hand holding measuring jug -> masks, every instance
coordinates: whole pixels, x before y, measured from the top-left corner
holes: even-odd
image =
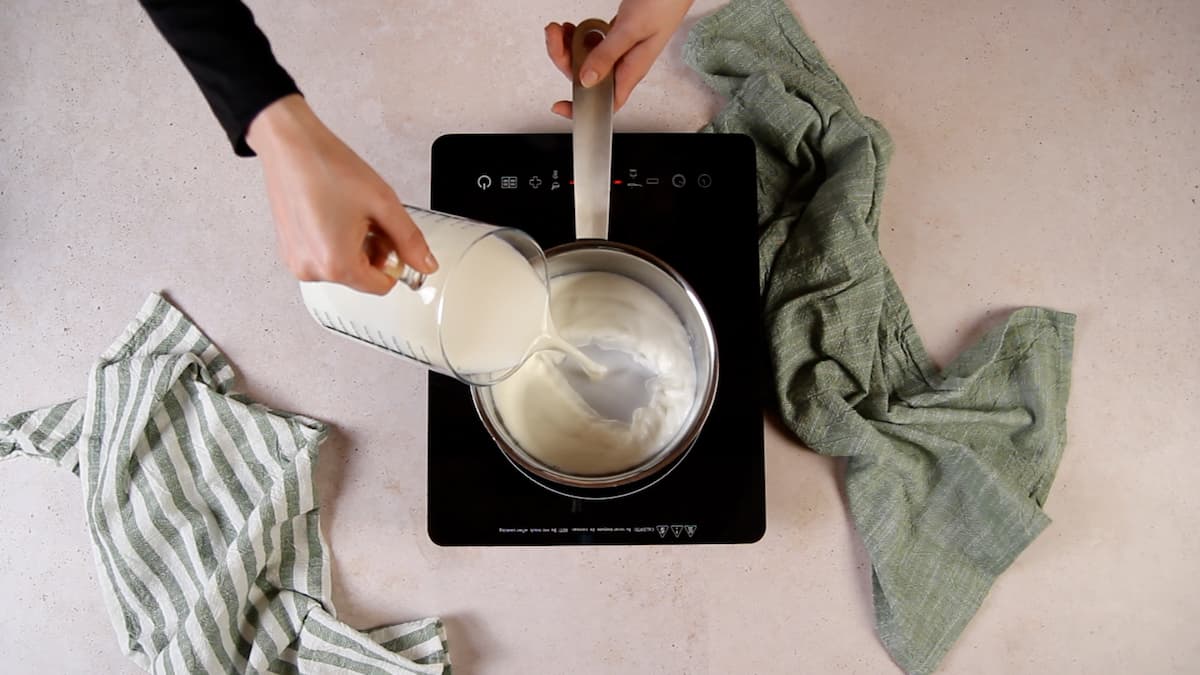
[[[497,227],[442,213],[409,207],[409,211],[442,264],[430,275],[419,273],[390,256],[384,267],[399,283],[385,295],[374,295],[329,282],[301,283],[302,297],[312,316],[328,329],[382,349],[469,384],[491,385],[513,374],[536,350],[553,349],[569,354],[594,375],[605,371],[556,334],[549,312],[549,290],[545,256],[535,240],[519,230]]]

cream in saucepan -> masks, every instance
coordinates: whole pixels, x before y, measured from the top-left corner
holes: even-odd
[[[650,289],[626,277],[604,272],[580,272],[551,279],[551,313],[557,333],[609,368],[606,376],[589,380],[578,373],[558,352],[535,353],[515,374],[492,388],[496,409],[506,428],[522,449],[545,464],[575,475],[609,475],[637,466],[670,443],[686,421],[695,399],[697,374],[688,333],[671,307]]]

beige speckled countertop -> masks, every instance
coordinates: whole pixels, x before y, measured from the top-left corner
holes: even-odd
[[[258,165],[234,158],[191,79],[133,2],[8,0],[0,30],[0,414],[49,404],[82,394],[88,367],[153,290],[165,290],[231,357],[248,392],[264,402],[334,422],[341,430],[320,457],[323,523],[335,556],[335,599],[342,616],[357,627],[436,614],[446,618],[458,673],[881,673],[895,670],[872,630],[868,567],[839,492],[837,463],[814,455],[768,425],[768,532],[759,544],[738,547],[489,549],[436,547],[425,534],[425,408],[423,372],[320,332],[302,309],[296,287],[277,257]],[[1200,458],[1200,39],[1200,6],[1193,0],[1170,2],[876,2],[813,0],[792,5],[867,113],[883,121],[897,143],[883,211],[881,244],[932,354],[945,363],[997,315],[1021,304],[1041,304],[1079,313],[1068,445],[1047,508],[1055,522],[1001,579],[942,666],[947,673],[1200,671]],[[559,1],[254,2],[278,53],[325,119],[412,203],[427,204],[430,143],[444,132],[567,130],[547,109],[568,88],[543,55],[541,28],[547,21],[613,13],[616,1],[573,3],[569,17]],[[0,464],[0,672],[135,672],[120,652],[97,589],[75,477],[36,461]],[[618,129],[688,131],[699,127],[721,104],[679,60],[680,35],[617,120]],[[700,1],[685,26],[718,5]]]

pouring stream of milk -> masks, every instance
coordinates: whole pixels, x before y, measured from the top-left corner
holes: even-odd
[[[457,371],[463,373],[504,371],[521,364],[534,352],[549,350],[564,353],[593,378],[602,377],[607,370],[558,334],[551,316],[549,292],[545,283],[520,253],[502,241],[486,238],[470,248],[459,262],[457,274],[445,286],[441,320],[442,344],[446,356]]]

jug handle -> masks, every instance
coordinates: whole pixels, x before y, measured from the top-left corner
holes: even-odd
[[[370,229],[363,241],[363,249],[371,265],[376,267],[397,282],[405,285],[414,290],[419,290],[424,284],[428,275],[418,271],[402,262],[390,239],[384,234]]]

